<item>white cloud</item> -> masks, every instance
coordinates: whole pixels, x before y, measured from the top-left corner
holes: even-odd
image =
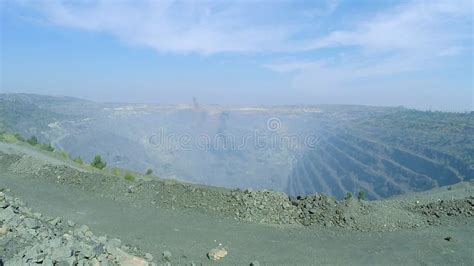
[[[369,50],[378,51],[405,49],[414,49],[418,50],[435,49],[447,44],[445,42],[455,41],[465,36],[457,36],[460,30],[456,30],[456,22],[461,18],[469,18],[472,14],[472,2],[468,0],[461,1],[431,1],[427,2],[421,1],[399,6],[385,12],[378,14],[372,19],[358,23],[354,30],[346,31],[335,31],[325,38],[319,39],[308,45],[308,49],[315,48],[339,46],[355,46],[362,47]]]
[[[369,20],[352,22],[355,26],[348,30],[336,30],[324,36],[325,29],[317,29],[318,22],[332,22],[338,19],[331,17],[341,3],[337,0],[320,1],[314,6],[294,6],[291,2],[279,1],[271,4],[267,2],[227,1],[221,2],[202,0],[181,2],[172,0],[142,0],[138,1],[126,0],[95,0],[73,1],[56,0],[38,1],[21,0],[22,5],[40,10],[47,22],[61,26],[103,32],[117,37],[125,42],[150,47],[160,52],[166,52],[210,54],[225,52],[277,52],[296,53],[330,47],[356,46],[371,51],[383,51],[401,49],[433,50],[445,45],[453,39],[463,37],[454,35],[460,32],[449,33],[453,27],[445,28],[460,17],[469,17],[472,13],[472,4],[470,0],[437,1],[418,1],[398,6],[377,14],[364,14]]]
[[[290,72],[294,74],[292,84],[295,89],[303,89],[317,93],[325,93],[332,90],[345,90],[380,77],[389,77],[397,75],[442,68],[445,64],[446,57],[469,56],[472,52],[472,7],[470,1],[455,1],[443,2],[431,1],[429,2],[415,2],[392,8],[376,15],[371,19],[357,23],[353,26],[353,30],[335,31],[322,38],[312,40],[306,44],[305,49],[337,48],[345,52],[313,61],[305,59],[267,64],[263,67],[279,72]]]
[[[282,72],[280,73],[288,72],[292,72],[306,70],[313,67],[317,65],[319,65],[317,61],[291,61],[293,62],[277,63],[262,65],[266,68],[276,72]]]
[[[387,58],[376,63],[372,62],[360,61],[356,59],[352,58],[346,60],[342,63],[334,64],[328,61],[324,61],[306,62],[308,67],[297,73],[293,80],[293,86],[299,88],[308,89],[316,93],[325,93],[329,91],[349,89],[359,83],[378,77],[383,77],[396,75],[418,70],[420,68],[415,60],[399,60],[397,55],[396,57]]]
[[[313,1],[319,3],[315,7],[293,6],[291,2],[277,1],[271,3],[264,1],[204,1],[143,0],[139,1],[123,0],[118,1],[106,0],[65,1],[59,0],[33,1],[23,0],[23,5],[40,11],[46,22],[59,26],[106,33],[127,43],[151,48],[161,53],[193,53],[205,55],[220,53],[271,55],[273,62],[261,63],[264,68],[280,73],[291,72],[293,88],[310,92],[325,92],[346,89],[381,78],[446,67],[448,60],[471,56],[473,39],[472,25],[473,7],[472,0],[452,0],[412,1],[379,9],[377,13],[361,13],[353,16],[346,14],[336,14],[339,6],[345,4],[338,1]],[[408,76],[405,81],[410,82]]]
[[[81,2],[73,1],[49,0],[44,2],[30,1],[22,1],[25,6],[34,8],[40,11],[48,22],[56,25],[86,30],[103,32],[117,37],[125,42],[150,47],[159,52],[212,54],[224,52],[252,52],[290,51],[296,48],[292,36],[302,31],[300,22],[310,20],[320,16],[326,16],[335,10],[338,2],[332,1],[322,2],[316,7],[309,11],[301,7],[293,10],[285,7],[291,6],[291,2],[276,2],[272,4],[263,2],[230,1],[226,2],[206,1],[187,1],[183,2],[167,0],[117,1],[107,0],[85,1]],[[288,12],[290,18],[283,20],[279,17],[282,12]],[[312,15],[311,18],[304,18],[303,13]],[[274,17],[271,10],[276,11]]]

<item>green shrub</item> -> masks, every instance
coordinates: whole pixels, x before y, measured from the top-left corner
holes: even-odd
[[[59,153],[62,158],[64,159],[68,159],[69,158],[69,154],[65,151],[63,150],[62,149]]]
[[[345,198],[345,200],[350,200],[352,197],[352,193],[351,192],[347,192]]]
[[[15,133],[14,135],[18,141],[24,142],[25,140],[19,133]]]
[[[36,146],[38,144],[38,140],[36,136],[31,136],[26,142],[31,145],[34,146]]]
[[[39,144],[39,148],[46,151],[53,152],[54,150],[54,149],[51,145],[50,143],[46,144]]]
[[[105,161],[103,161],[100,155],[96,155],[90,165],[93,167],[94,167],[101,170],[105,168],[107,164]]]
[[[358,196],[358,200],[365,200],[365,192],[363,191],[359,191]]]
[[[128,181],[134,181],[135,179],[134,175],[128,171],[125,171],[124,179]]]
[[[83,161],[81,157],[76,157],[73,161],[81,165],[83,164]]]
[[[116,176],[119,176],[120,174],[120,170],[117,168],[113,168],[111,171],[112,174]]]
[[[3,141],[11,143],[18,142],[18,140],[16,136],[12,134],[7,133],[2,135],[2,139]]]
[[[152,175],[153,174],[153,170],[151,169],[147,169],[146,174],[147,175]]]

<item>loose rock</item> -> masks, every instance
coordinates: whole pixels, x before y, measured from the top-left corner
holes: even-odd
[[[151,262],[153,259],[153,258],[152,254],[148,253],[145,253],[145,258],[146,260]]]
[[[2,225],[4,226],[0,227],[0,237],[1,237],[5,236],[8,232],[8,227],[6,225]]]
[[[50,221],[50,224],[54,225],[58,225],[61,221],[62,220],[58,217],[54,218],[54,219]]]
[[[223,258],[228,254],[227,250],[221,247],[217,247],[210,250],[207,255],[210,260],[217,261]]]
[[[172,253],[168,251],[164,251],[162,254],[162,258],[165,262],[166,261],[170,262],[172,258]]]
[[[0,235],[1,243],[8,243],[8,245],[2,246],[1,251],[0,265],[29,265],[33,264],[54,265],[130,265],[146,266],[149,265],[146,260],[117,248],[122,245],[120,239],[113,239],[107,243],[109,248],[105,248],[106,237],[96,238],[87,226],[83,225],[74,232],[61,226],[61,218],[58,217],[49,221],[42,219],[42,215],[38,213],[34,213],[27,207],[23,201],[1,194],[3,197],[3,202],[8,204],[8,208],[0,209]],[[69,220],[68,224],[69,226],[74,223]],[[135,248],[130,248],[135,252],[139,251]]]

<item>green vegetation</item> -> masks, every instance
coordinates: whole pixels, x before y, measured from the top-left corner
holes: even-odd
[[[147,175],[152,175],[153,174],[153,170],[151,169],[147,169],[146,174]]]
[[[84,163],[81,157],[76,157],[73,161],[77,163],[78,164],[82,165]]]
[[[39,142],[36,136],[32,136],[26,140],[21,137],[18,133],[12,134],[5,131],[0,132],[0,141],[9,142],[7,143],[23,142],[27,143],[40,149],[45,151],[52,152],[55,150],[50,143],[44,144]],[[93,167],[101,170],[105,168],[107,164],[101,157],[100,155],[96,155],[90,164]],[[135,177],[130,171],[126,170],[125,172],[124,179],[128,181],[134,181]],[[64,150],[57,151],[61,158],[66,159],[70,159],[69,153]],[[121,173],[119,168],[115,167],[111,169],[111,173],[116,176],[120,176]],[[72,160],[79,165],[83,165],[84,163],[83,159],[79,156]],[[148,168],[145,175],[153,175],[153,170]]]
[[[61,158],[66,159],[70,158],[69,157],[69,154],[65,151],[63,150],[62,149],[59,153],[61,157]]]
[[[352,197],[352,193],[351,192],[347,192],[345,198],[345,200],[350,200]]]
[[[130,172],[129,171],[125,171],[124,179],[128,181],[133,181],[135,180],[135,176]]]
[[[8,95],[0,94],[0,124],[7,130],[11,132],[19,132],[24,134],[33,128],[38,132],[46,131],[50,129],[48,125],[56,121],[70,117],[63,112],[52,111],[43,107],[46,105],[50,105],[58,102],[58,98],[45,96],[21,95]]]
[[[38,140],[36,136],[31,136],[26,142],[31,145],[34,146],[36,146],[38,144]]]
[[[114,167],[111,171],[112,174],[116,176],[119,176],[120,174],[120,170],[119,169]]]
[[[39,146],[38,147],[43,150],[51,152],[55,151],[54,150],[54,149],[51,145],[50,143],[46,144],[39,144]]]
[[[19,134],[18,133],[12,134],[4,131],[0,133],[0,141],[2,141],[10,143],[21,142],[25,142],[42,150],[53,152],[54,150],[50,143],[46,144],[40,143],[39,142],[36,136],[32,136],[27,140],[26,140]]]
[[[18,141],[24,142],[26,140],[18,133],[16,133],[14,134]]]
[[[358,196],[358,200],[360,201],[361,200],[365,200],[365,192],[363,191],[359,191]]]
[[[107,164],[105,161],[103,161],[100,155],[96,155],[90,165],[93,167],[94,167],[101,170],[105,168]]]
[[[19,141],[15,135],[7,133],[2,133],[4,134],[0,135],[0,140],[4,141],[5,142],[12,143],[17,142]]]

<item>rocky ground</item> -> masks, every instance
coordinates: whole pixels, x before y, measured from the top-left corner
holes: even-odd
[[[474,196],[470,196],[464,199],[448,200],[439,200],[436,202],[432,202],[427,204],[419,205],[409,208],[413,211],[423,214],[427,219],[427,223],[431,225],[438,224],[449,218],[459,217],[468,218],[472,218],[474,215]]]
[[[111,227],[125,220],[121,226],[129,226],[129,218],[137,219],[131,232],[125,232],[113,227],[114,237],[96,236],[84,225],[78,225],[64,218],[46,217],[29,209],[23,202],[7,191],[2,192],[0,199],[0,236],[1,258],[11,265],[22,265],[26,263],[38,263],[58,265],[86,264],[101,265],[127,264],[123,260],[140,265],[155,264],[191,264],[194,260],[210,264],[214,260],[248,264],[259,257],[282,264],[309,263],[310,259],[301,258],[289,260],[285,250],[278,259],[265,256],[265,252],[275,253],[264,246],[250,252],[245,245],[252,246],[249,239],[256,243],[267,241],[275,245],[274,239],[282,239],[279,246],[288,240],[294,247],[287,250],[311,257],[318,252],[332,253],[331,247],[340,247],[341,243],[331,242],[333,238],[353,239],[349,246],[357,247],[357,240],[368,238],[379,244],[367,243],[375,254],[384,254],[376,247],[392,244],[383,239],[390,239],[403,245],[403,238],[415,237],[435,242],[439,239],[455,244],[459,250],[469,247],[461,241],[463,237],[472,238],[463,234],[463,228],[470,228],[474,219],[474,182],[469,182],[439,189],[435,192],[417,193],[380,201],[367,201],[354,198],[338,201],[331,197],[318,194],[304,197],[292,198],[283,193],[271,191],[235,190],[204,186],[176,181],[138,177],[132,182],[106,172],[92,171],[71,162],[65,162],[34,151],[30,152],[0,145],[0,179],[13,185],[29,199],[37,200],[41,198],[61,210],[50,212],[75,216],[80,211],[72,207],[73,201],[66,205],[55,202],[62,192],[68,201],[76,197],[80,207],[105,218],[93,222],[104,225],[106,229],[109,222]],[[312,234],[329,235],[316,252],[311,246],[315,240],[311,238]],[[129,241],[135,239],[140,230],[144,233],[143,238],[126,245],[116,238],[126,234]],[[228,240],[223,246],[214,240],[213,244],[206,244],[204,238],[216,239],[216,235],[227,236]],[[464,253],[444,261],[465,263],[472,255]],[[172,241],[179,241],[184,246],[193,242],[197,250],[177,248]],[[235,228],[255,234],[246,235],[248,239],[239,239]],[[157,230],[156,235],[165,236],[156,243],[151,243],[155,237],[150,230]],[[322,262],[333,263],[338,261],[332,254],[330,258],[320,258]],[[181,255],[172,257],[168,248],[172,249],[174,255],[178,249]],[[160,247],[153,250],[140,248],[141,243],[147,247]],[[191,239],[201,238],[196,242],[189,239],[188,231],[194,234]],[[423,260],[439,264],[427,255]],[[168,233],[166,226],[172,226],[173,233]],[[348,262],[350,255],[338,259]],[[93,216],[89,214],[84,219],[92,221]],[[255,227],[250,224],[257,224],[270,227]],[[161,219],[159,228],[154,219]],[[25,184],[39,187],[29,189]],[[346,250],[346,254],[353,254],[353,250]],[[42,191],[53,194],[46,197]],[[91,202],[97,202],[97,206],[90,206]],[[249,254],[234,257],[242,252]],[[183,231],[182,238],[176,237]]]
[[[21,200],[10,195],[8,190],[0,189],[0,243],[0,264],[11,265],[28,265],[32,264],[55,265],[153,265],[153,257],[149,254],[144,254],[142,258],[132,254],[138,253],[137,249],[122,244],[121,240],[116,238],[110,239],[105,236],[97,236],[92,233],[87,225],[78,225],[71,221],[65,221],[58,217],[45,217],[40,213],[34,212]]]
[[[474,193],[474,182],[469,182],[470,192],[463,197],[424,203],[413,201],[382,200],[378,201],[367,201],[354,198],[338,201],[326,195],[318,194],[298,198],[288,197],[285,193],[273,191],[232,190],[186,183],[173,180],[150,179],[138,179],[134,181],[127,181],[120,177],[108,174],[85,171],[70,165],[52,163],[27,154],[8,154],[0,151],[0,168],[12,173],[29,175],[34,177],[72,186],[106,197],[139,205],[145,202],[156,207],[172,209],[182,209],[192,212],[209,213],[232,219],[267,224],[335,227],[343,229],[365,231],[390,231],[403,228],[415,228],[437,224],[463,222],[474,217],[474,206],[472,205]]]

